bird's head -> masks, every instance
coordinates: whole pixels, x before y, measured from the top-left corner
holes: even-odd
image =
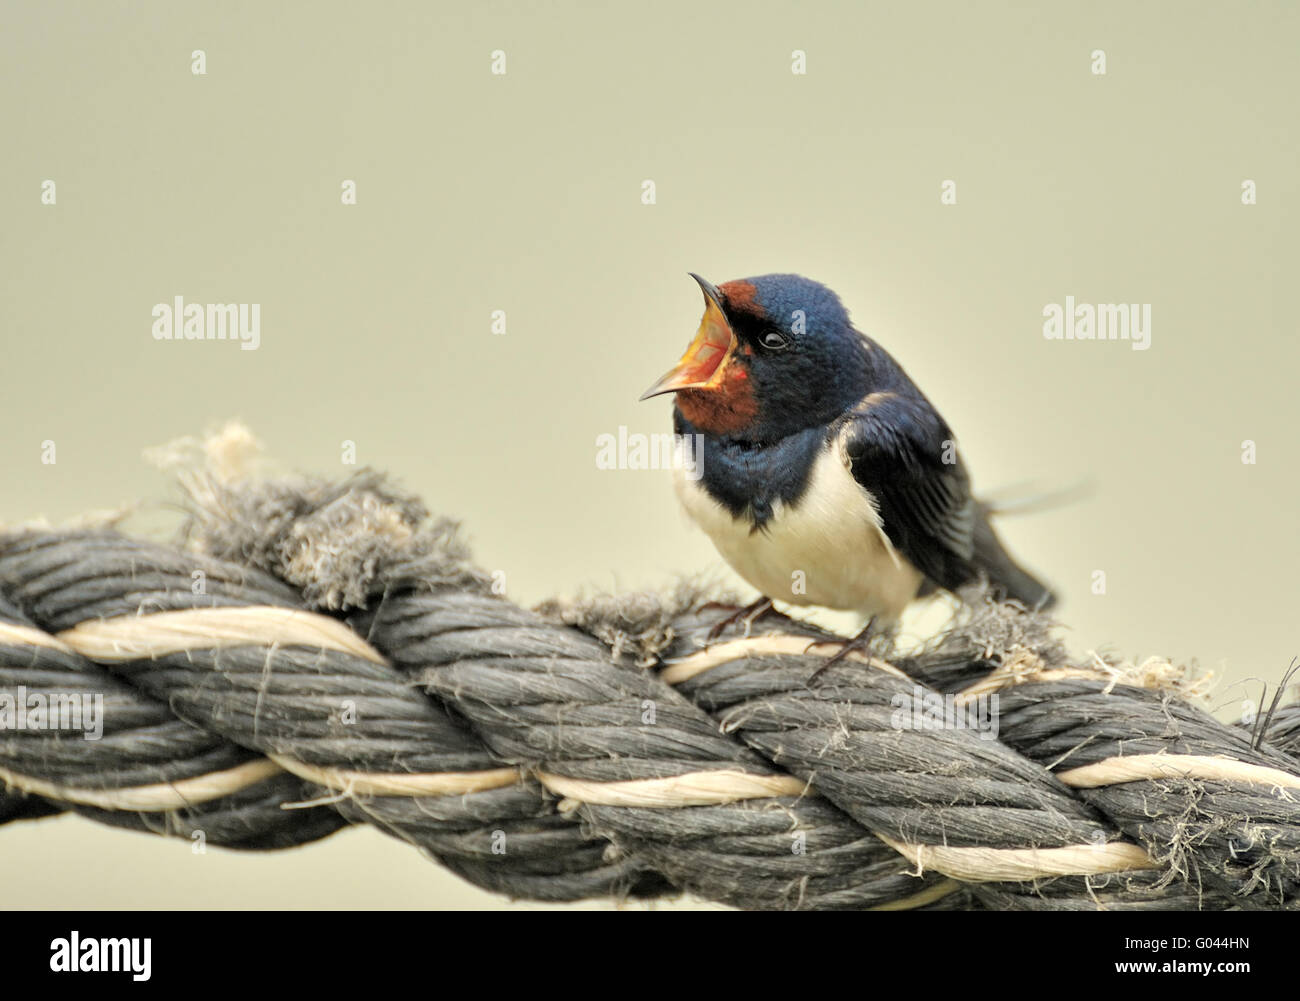
[[[676,366],[646,391],[641,400],[673,391],[679,411],[693,426],[704,433],[760,441],[771,441],[837,417],[864,395],[867,364],[867,343],[852,327],[838,296],[825,286],[795,274],[774,274],[726,282],[717,286],[692,273],[704,293],[705,312],[697,334]]]

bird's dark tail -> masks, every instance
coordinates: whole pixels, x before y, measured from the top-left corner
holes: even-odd
[[[1047,587],[1017,564],[1006,550],[990,523],[990,505],[979,502],[977,522],[974,535],[974,553],[972,562],[988,579],[994,590],[1004,597],[1015,600],[1029,608],[1048,609],[1055,603],[1056,597]]]

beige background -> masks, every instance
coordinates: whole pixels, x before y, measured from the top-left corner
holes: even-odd
[[[1299,654],[1295,309],[1300,17],[1294,4],[657,4],[616,10],[579,4],[8,3],[0,33],[0,259],[3,353],[0,519],[62,518],[143,498],[155,503],[135,524],[159,532],[170,525],[168,482],[141,461],[141,449],[239,415],[288,466],[342,475],[341,442],[356,441],[360,462],[391,471],[438,510],[463,516],[481,563],[505,571],[511,596],[526,602],[584,586],[637,586],[720,565],[706,539],[677,512],[666,473],[596,469],[597,434],[668,429],[668,402],[635,399],[677,356],[698,323],[701,300],[688,269],[718,281],[776,270],[799,270],[836,288],[860,325],[893,351],[955,426],[979,488],[1095,482],[1087,501],[1001,526],[1013,549],[1061,588],[1072,646],[1191,660],[1223,677],[1215,702],[1229,715]],[[6,865],[0,903],[23,907],[499,907],[505,902],[463,885],[402,844],[362,830],[281,855],[239,856],[60,819],[0,829]],[[1081,301],[1151,303],[1153,347],[1044,341],[1041,309],[1070,295]],[[261,347],[153,340],[151,307],[174,298],[261,303]],[[358,181],[358,205],[340,205],[342,179]],[[508,334],[489,333],[491,310],[507,310]],[[507,75],[489,74],[491,50],[507,51]],[[958,205],[940,205],[942,180],[958,182]],[[807,76],[790,73],[791,50],[807,50]],[[57,181],[57,206],[40,205],[40,183]],[[191,50],[207,52],[207,76],[190,74]],[[1241,205],[1242,180],[1258,183],[1258,205]],[[1094,569],[1108,573],[1107,595],[1089,593]],[[1090,72],[1092,50],[1106,50],[1107,75]],[[642,180],[657,182],[657,205],[641,204]],[[1242,440],[1257,442],[1258,464],[1242,465]],[[57,465],[40,464],[44,440],[57,443]]]

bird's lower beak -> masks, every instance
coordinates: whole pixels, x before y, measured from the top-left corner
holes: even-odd
[[[692,274],[704,292],[706,309],[697,334],[676,366],[651,386],[639,399],[644,400],[666,393],[687,389],[706,389],[721,384],[725,369],[737,346],[737,339],[721,307],[719,293],[715,287],[697,275]]]

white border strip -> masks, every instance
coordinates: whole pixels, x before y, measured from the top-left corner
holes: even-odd
[[[57,801],[117,811],[152,812],[174,810],[224,797],[280,773],[281,767],[267,758],[258,758],[224,771],[214,772],[170,782],[115,789],[89,789],[67,786],[23,775],[0,767],[0,781],[29,793]]]
[[[82,622],[56,637],[81,655],[100,662],[120,662],[153,658],[177,652],[253,645],[281,647],[295,645],[338,650],[378,663],[387,663],[382,656],[341,621],[305,610],[267,606],[219,607],[171,611]]]
[[[1199,779],[1253,784],[1287,788],[1300,788],[1300,777],[1276,768],[1246,763],[1232,758],[1206,755],[1146,754],[1112,757],[1092,764],[1056,773],[1057,777],[1067,785],[1078,788],[1094,788],[1136,781],[1164,779]]]
[[[804,795],[808,790],[807,784],[791,775],[759,775],[728,769],[697,772],[662,778],[605,782],[572,778],[538,771],[538,778],[546,788],[572,801],[597,805],[656,808],[717,805],[748,799]]]
[[[304,779],[347,794],[401,797],[460,795],[513,785],[522,780],[520,769],[505,768],[471,772],[418,773],[378,773],[313,766],[285,756],[270,755],[271,759],[287,771]]]
[[[50,634],[35,628],[0,621],[0,644],[20,646],[34,646],[52,649],[66,653],[74,652],[69,647]]]
[[[1159,867],[1141,847],[1126,842],[1031,849],[996,849],[981,847],[957,847],[922,845],[899,842],[878,833],[877,837],[911,861],[919,874],[931,869],[964,882],[1024,881],[1053,876],[1086,875]]]
[[[840,642],[812,640],[808,637],[786,634],[769,634],[763,636],[739,639],[713,645],[666,666],[659,673],[659,678],[669,684],[679,684],[721,664],[749,657],[796,655],[823,655],[828,658],[839,652],[843,646]],[[914,680],[892,665],[877,658],[869,657],[857,651],[851,651],[844,659],[872,666],[910,682]]]

